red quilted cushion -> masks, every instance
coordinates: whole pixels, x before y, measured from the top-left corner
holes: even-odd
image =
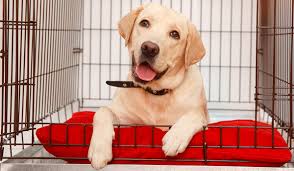
[[[256,125],[254,121],[246,120],[235,120],[231,121],[226,121],[210,124],[210,128],[205,131],[205,141],[207,145],[207,151],[204,156],[203,143],[203,132],[197,133],[191,141],[190,146],[198,146],[199,148],[190,147],[184,152],[175,157],[166,157],[161,149],[161,140],[166,132],[156,128],[153,129],[147,126],[137,127],[135,136],[135,127],[115,128],[116,136],[114,142],[113,152],[114,160],[110,163],[141,164],[152,164],[201,165],[205,164],[210,165],[227,165],[250,166],[281,166],[291,159],[291,153],[287,146],[287,144],[277,130],[274,131],[274,147],[285,147],[280,149],[262,148],[252,148],[254,141],[255,130],[252,126]],[[94,112],[77,112],[68,120],[63,124],[53,124],[38,129],[36,133],[40,141],[44,146],[47,151],[57,157],[60,157],[71,163],[90,163],[87,159],[88,146],[92,135],[92,128],[91,124],[93,119]],[[268,147],[272,147],[272,132],[269,125],[258,121],[257,125],[264,128],[257,129],[257,146]],[[250,146],[247,148],[237,148],[238,144],[241,146]],[[207,162],[202,161],[206,156]],[[222,144],[223,148],[216,147]],[[151,148],[152,140],[154,146]],[[127,160],[131,158],[136,160]],[[218,128],[222,125],[222,129]],[[136,141],[137,146],[134,145]],[[240,138],[238,139],[238,133]]]

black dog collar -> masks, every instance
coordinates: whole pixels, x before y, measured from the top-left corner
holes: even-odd
[[[111,86],[125,88],[141,88],[148,92],[149,93],[155,95],[161,96],[166,94],[170,92],[172,90],[168,89],[157,90],[153,90],[149,87],[145,87],[147,88],[142,87],[139,85],[131,81],[106,81],[106,85],[107,84]]]

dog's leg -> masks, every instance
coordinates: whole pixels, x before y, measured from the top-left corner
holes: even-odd
[[[196,132],[200,131],[201,130],[203,126],[207,124],[207,118],[204,117],[207,116],[203,113],[198,113],[192,112],[184,115],[177,121],[165,135],[162,140],[163,145],[162,149],[164,152],[166,156],[175,156],[179,153],[180,153],[184,152],[190,141]],[[198,112],[204,112],[202,110]]]
[[[113,126],[114,120],[114,115],[110,109],[106,107],[102,107],[95,113],[93,121],[93,132],[89,149],[88,154],[88,158],[90,161],[93,168],[98,169],[102,168],[107,165],[108,162],[112,160],[112,141],[114,137],[114,130]]]

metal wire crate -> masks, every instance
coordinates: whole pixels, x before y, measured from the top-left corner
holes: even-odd
[[[64,161],[48,154],[37,140],[35,136],[36,129],[45,125],[61,123],[70,117],[73,112],[88,109],[95,110],[110,101],[115,89],[106,85],[105,80],[124,80],[131,64],[122,39],[118,36],[116,24],[121,17],[131,10],[142,4],[151,1],[132,0],[0,0],[0,33],[1,37],[0,46],[0,74],[1,150],[0,157],[4,169],[15,169],[24,168],[23,165],[12,165],[16,163],[34,163],[29,167],[46,169],[37,163],[60,163],[54,168],[63,167],[73,169],[70,165],[64,165]],[[213,121],[240,118],[248,118],[271,123],[271,130],[278,129],[285,138],[288,144],[288,148],[292,150],[293,104],[293,15],[294,4],[293,0],[152,0],[184,13],[198,27],[207,50],[207,55],[199,64],[204,80],[209,109]],[[204,158],[200,162],[211,162]],[[237,146],[229,148],[249,148]],[[76,166],[77,169],[89,166]],[[292,160],[287,166],[292,167]],[[221,147],[205,147],[205,149]]]

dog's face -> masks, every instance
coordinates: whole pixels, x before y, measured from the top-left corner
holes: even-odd
[[[168,78],[169,82],[169,86],[173,82],[181,82],[172,80],[170,79],[181,80],[184,76],[184,72],[180,72],[178,71],[187,69],[190,65],[199,61],[204,56],[205,52],[202,42],[194,26],[183,16],[170,9],[163,7],[158,4],[151,3],[140,7],[130,13],[122,19],[119,24],[119,31],[121,35],[125,40],[129,50],[129,53],[132,58],[132,76],[135,81],[141,84],[158,84],[163,88],[168,88],[162,85]]]

